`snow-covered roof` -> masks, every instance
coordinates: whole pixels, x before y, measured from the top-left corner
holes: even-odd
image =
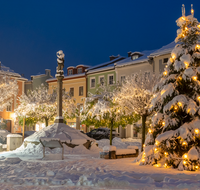
[[[77,65],[76,68],[81,66],[84,67],[89,67],[91,66],[87,65],[79,64],[81,65]]]
[[[143,55],[137,59],[132,60],[132,59],[133,58],[129,57],[120,61],[116,63],[115,67],[121,67],[129,65],[136,64],[148,61],[148,56],[152,53],[156,51],[154,50],[146,50],[139,53]]]
[[[83,77],[85,76],[85,73],[82,73],[78,74],[68,75],[64,76],[63,80],[72,78]],[[57,78],[50,78],[52,79],[47,79],[46,82],[50,82],[57,81]]]
[[[175,46],[176,44],[174,41],[172,42],[171,43],[166,45],[159,49],[151,53],[149,57],[156,57],[157,56],[166,54],[171,53],[171,52]]]
[[[89,71],[103,67],[105,67],[109,65],[114,64],[114,63],[123,59],[125,59],[125,57],[120,56],[110,61],[96,65],[91,67],[87,68],[87,71]]]
[[[15,70],[12,70],[8,67],[7,67],[1,63],[0,66],[1,64],[0,71],[4,71],[7,75],[18,77],[21,77],[21,75],[15,72],[13,71]]]
[[[115,68],[114,65],[114,63],[111,64],[113,65],[110,65],[98,68],[93,70],[90,70],[86,73],[89,74],[99,72],[106,71],[107,70],[111,70]]]

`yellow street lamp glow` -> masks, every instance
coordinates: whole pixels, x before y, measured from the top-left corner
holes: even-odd
[[[199,133],[199,129],[195,129],[195,133],[198,134]]]
[[[185,161],[183,161],[183,163],[185,166],[187,162]]]
[[[193,76],[192,78],[195,82],[197,80],[197,76]]]

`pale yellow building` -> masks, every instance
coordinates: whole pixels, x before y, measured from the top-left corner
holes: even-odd
[[[79,109],[79,105],[80,107],[80,112],[82,111],[84,102],[83,100],[86,96],[87,91],[85,69],[89,67],[84,65],[83,65],[79,65],[75,67],[72,66],[67,68],[67,73],[68,75],[64,77],[63,82],[63,90],[64,88],[66,92],[70,92],[71,96],[76,99],[76,104]],[[81,120],[79,118],[75,118],[73,119],[68,119],[67,121],[67,125],[71,126],[71,127],[85,131],[86,131],[86,127],[81,125],[79,121]],[[50,79],[46,80],[49,86],[49,93],[52,93],[53,91],[57,86],[57,78],[52,78],[54,79]]]

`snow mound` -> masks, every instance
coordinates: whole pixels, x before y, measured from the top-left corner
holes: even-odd
[[[39,141],[41,137],[50,138],[58,138],[63,142],[71,143],[76,145],[83,144],[87,142],[87,140],[91,141],[95,141],[86,135],[75,129],[70,127],[69,126],[62,123],[55,123],[33,134],[25,139],[24,141],[33,142],[41,142]]]

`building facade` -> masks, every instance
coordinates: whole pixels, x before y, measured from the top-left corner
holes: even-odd
[[[64,77],[63,82],[63,90],[64,88],[66,92],[70,92],[70,94],[74,99],[75,97],[77,107],[79,110],[81,112],[83,108],[83,103],[84,103],[83,99],[86,97],[87,87],[86,82],[86,78],[85,69],[86,69],[90,66],[83,65],[79,65],[75,67],[71,66],[67,68],[67,76]],[[80,118],[78,117],[79,118],[69,119],[67,121],[67,125],[80,130],[86,131],[86,128],[80,124]],[[52,93],[55,88],[56,90],[57,84],[57,78],[52,78],[45,81],[48,83],[49,89],[49,93]]]
[[[4,130],[5,129],[12,133],[21,133],[21,127],[16,119],[15,112],[14,114],[14,109],[17,108],[18,103],[19,105],[18,98],[18,97],[22,95],[24,92],[25,81],[26,83],[27,79],[24,78],[19,74],[15,72],[8,67],[5,66],[0,63],[0,70],[1,70],[7,73],[5,74],[7,75],[16,80],[17,80],[18,89],[18,93],[16,97],[13,97],[13,100],[9,107],[8,105],[7,108],[2,111],[0,111],[0,126],[4,126],[3,127]],[[4,127],[5,126],[6,124],[6,127]]]

